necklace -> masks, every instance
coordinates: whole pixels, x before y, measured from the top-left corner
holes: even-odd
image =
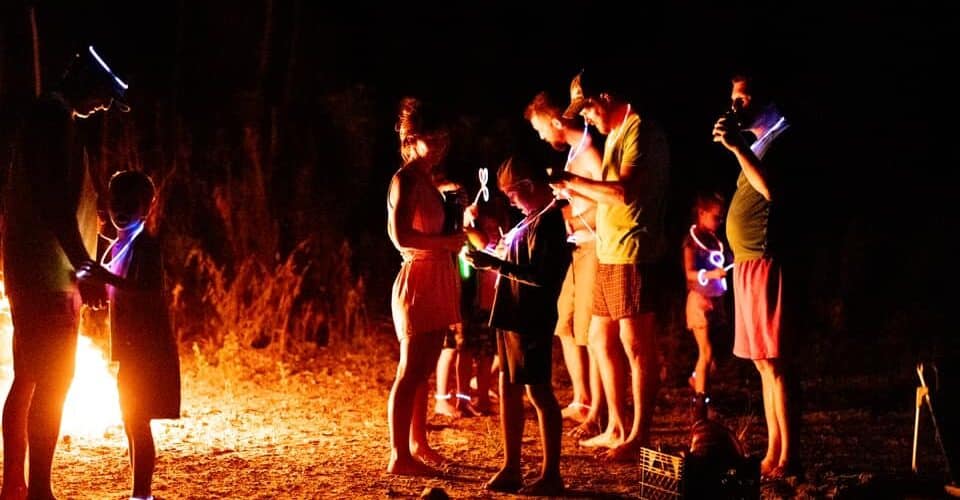
[[[732,268],[733,264],[725,267],[724,247],[722,241],[715,237],[719,250],[714,250],[707,247],[695,234],[696,224],[690,226],[689,232],[690,236],[697,246],[708,253],[708,261],[718,269],[723,269],[726,271]],[[710,280],[705,277],[706,269],[700,269],[697,274],[698,282],[701,286],[706,286]],[[725,277],[721,278],[717,278],[720,282],[723,289],[727,291],[727,285]]]
[[[588,125],[585,124],[583,130],[582,135],[576,146],[570,149],[568,153],[567,159],[563,170],[567,170],[574,159],[582,152],[586,145],[589,134],[588,131]]]
[[[132,225],[132,230],[130,230],[128,239],[123,239],[119,236],[110,243],[101,260],[101,265],[110,270],[116,272],[114,267],[123,262],[131,248],[134,241],[142,232],[145,228],[145,220],[140,220]],[[119,249],[114,253],[113,251],[119,244]]]
[[[564,171],[568,171],[572,161],[586,148],[588,138],[589,140],[588,126],[585,122],[582,135],[577,145],[568,152],[567,160],[564,166]],[[591,234],[595,239],[600,239],[599,238],[595,230],[587,221],[584,217],[582,212],[578,212],[576,215],[584,226],[588,229]],[[560,193],[567,201],[571,203],[571,208],[573,205],[573,201],[572,197],[568,191],[564,188]],[[571,235],[571,239],[575,236]]]

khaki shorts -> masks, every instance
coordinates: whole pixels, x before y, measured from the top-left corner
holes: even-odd
[[[558,320],[555,331],[556,336],[567,337],[573,336],[576,346],[587,346],[590,319],[593,311],[593,297],[598,264],[596,254],[595,243],[591,242],[576,246],[573,252],[572,260],[567,272],[558,300]]]

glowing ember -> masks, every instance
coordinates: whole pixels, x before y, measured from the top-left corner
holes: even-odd
[[[73,437],[102,438],[110,428],[121,425],[121,420],[115,374],[110,368],[110,364],[102,351],[95,346],[88,336],[79,335],[76,359],[76,373],[68,395],[64,410],[61,434]],[[3,293],[3,282],[0,280],[0,393],[5,397],[13,378],[13,368],[11,348],[12,325],[8,300]]]

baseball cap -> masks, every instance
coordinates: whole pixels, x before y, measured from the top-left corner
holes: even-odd
[[[620,78],[615,76],[611,69],[604,66],[596,66],[583,69],[572,79],[570,86],[570,103],[564,112],[563,117],[567,119],[575,118],[585,106],[589,99],[599,97],[601,93],[619,95],[620,86],[619,82]]]
[[[587,97],[584,92],[582,82],[584,71],[582,70],[572,79],[570,86],[570,103],[563,113],[563,118],[570,119],[575,118],[585,106]]]
[[[75,55],[64,76],[64,81],[84,82],[80,85],[93,85],[97,88],[106,89],[118,109],[123,112],[128,112],[130,107],[125,97],[126,92],[129,87],[128,83],[113,70],[104,57],[93,45],[88,45]]]

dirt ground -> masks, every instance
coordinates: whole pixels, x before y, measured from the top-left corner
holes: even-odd
[[[157,499],[275,498],[417,498],[426,487],[441,488],[452,498],[502,498],[482,489],[501,461],[498,418],[494,416],[455,420],[431,415],[431,440],[440,452],[455,462],[441,479],[396,477],[383,473],[388,458],[386,401],[397,359],[396,341],[386,333],[306,353],[301,361],[278,362],[265,355],[222,351],[215,356],[184,353],[183,419],[155,423],[159,457],[153,487]],[[806,476],[763,485],[764,498],[939,498],[944,470],[929,425],[921,427],[921,480],[909,475],[913,417],[913,394],[909,379],[887,381],[888,390],[879,398],[875,377],[806,380],[801,442]],[[96,438],[63,437],[56,457],[54,491],[63,499],[127,499],[129,479],[125,442],[118,427]],[[565,435],[563,445],[562,471],[571,498],[634,498],[640,496],[640,475],[638,463],[604,463]],[[759,380],[752,368],[739,361],[724,361],[717,372],[716,418],[737,431],[743,431],[747,449],[760,454],[766,444],[759,397]],[[689,445],[688,388],[669,377],[660,392],[653,430],[655,444],[670,450]],[[534,475],[540,460],[533,410],[528,406],[523,455],[525,475]],[[555,384],[561,405],[569,402],[570,393],[557,349]]]

